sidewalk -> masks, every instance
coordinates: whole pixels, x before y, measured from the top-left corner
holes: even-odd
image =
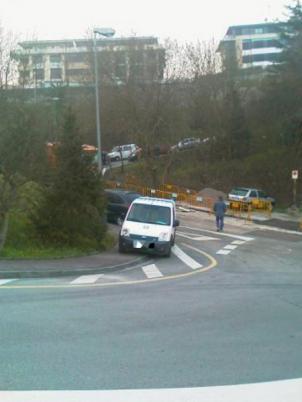
[[[252,212],[252,222],[259,225],[267,226],[275,228],[282,229],[299,232],[302,232],[302,216],[292,216],[288,214],[282,213],[273,212],[271,217],[268,217],[267,215],[255,212]],[[211,213],[210,209],[202,207],[193,207],[189,205],[183,203],[179,203],[177,207],[181,209],[194,210],[206,213]],[[229,214],[225,215],[230,218],[241,220],[247,220],[247,213],[242,212],[240,215],[235,215]]]
[[[52,260],[0,260],[0,278],[3,279],[13,278],[52,277],[74,275],[87,275],[111,271],[112,272],[127,268],[128,267],[137,265],[145,261],[149,257],[132,254],[132,255],[119,254],[116,248],[112,250],[100,254],[81,257],[68,258]]]

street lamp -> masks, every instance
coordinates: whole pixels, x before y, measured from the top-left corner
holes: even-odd
[[[94,58],[95,80],[95,87],[96,109],[96,128],[97,140],[98,154],[97,152],[98,158],[98,169],[100,173],[102,170],[102,164],[101,141],[101,132],[100,109],[100,102],[99,85],[98,68],[97,45],[97,34],[108,38],[114,36],[115,30],[111,28],[93,28],[94,38]]]

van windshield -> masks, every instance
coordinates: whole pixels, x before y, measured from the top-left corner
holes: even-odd
[[[171,223],[171,209],[167,207],[155,205],[133,204],[129,213],[127,220],[134,222],[139,222],[152,224],[169,226]]]
[[[248,190],[246,189],[241,188],[237,188],[231,191],[232,196],[233,195],[240,196],[247,196],[248,192]]]

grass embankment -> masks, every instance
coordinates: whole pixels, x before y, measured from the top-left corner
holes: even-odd
[[[280,212],[284,212],[292,203],[292,188],[291,171],[294,165],[302,171],[301,160],[293,148],[281,147],[277,149],[265,150],[261,153],[251,155],[243,159],[231,160],[218,159],[210,157],[210,148],[205,147],[175,153],[171,161],[168,155],[153,160],[153,164],[147,163],[144,159],[134,164],[130,164],[124,167],[125,171],[124,176],[118,168],[111,172],[111,179],[121,181],[127,175],[131,177],[136,177],[138,183],[151,187],[165,183],[173,184],[192,189],[199,190],[209,187],[228,193],[233,187],[249,187],[262,189],[275,198]],[[298,202],[302,204],[301,191],[298,192]]]
[[[85,255],[94,254],[111,249],[117,241],[116,236],[109,232],[106,233],[102,242],[98,250],[79,247],[68,247],[52,246],[43,244],[35,238],[34,230],[29,220],[24,213],[15,211],[11,213],[10,218],[7,239],[4,247],[0,254],[0,258],[5,259],[57,259],[62,258],[83,256]]]

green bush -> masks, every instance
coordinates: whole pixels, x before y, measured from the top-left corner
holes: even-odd
[[[73,114],[69,111],[66,116],[63,135],[56,154],[57,164],[52,176],[52,181],[48,187],[44,189],[44,196],[33,220],[38,236],[42,239],[43,243],[58,246],[76,247],[82,249],[99,249],[106,231],[106,227],[103,216],[105,204],[101,177],[92,167],[91,158],[83,154],[81,144],[81,138],[78,132]]]

